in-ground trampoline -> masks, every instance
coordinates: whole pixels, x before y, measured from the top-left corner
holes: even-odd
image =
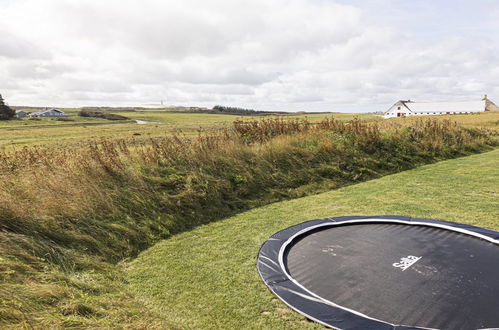
[[[346,217],[315,220],[299,224],[276,233],[261,247],[257,262],[258,271],[267,286],[276,296],[293,309],[313,320],[333,328],[346,329],[470,329],[499,328],[499,232],[455,223],[434,220],[393,216],[373,217]]]

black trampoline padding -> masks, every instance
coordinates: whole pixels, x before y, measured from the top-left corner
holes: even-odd
[[[427,328],[450,329],[472,329],[499,328],[499,232],[443,221],[392,216],[376,217],[347,217],[316,220],[290,227],[273,235],[261,248],[256,265],[262,278],[271,291],[292,308],[312,319],[330,327],[344,329],[416,329]]]

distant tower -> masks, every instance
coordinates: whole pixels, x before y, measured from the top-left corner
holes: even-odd
[[[161,100],[161,105],[163,105],[163,100]]]

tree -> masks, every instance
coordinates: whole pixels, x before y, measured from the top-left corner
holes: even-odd
[[[11,109],[8,105],[5,104],[4,100],[0,93],[0,120],[8,120],[14,118],[15,114],[15,111]]]

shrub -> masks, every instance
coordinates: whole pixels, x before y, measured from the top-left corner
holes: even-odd
[[[97,111],[96,111],[83,110],[78,113],[78,115],[84,117],[88,117],[103,118],[109,120],[129,120],[130,118],[120,115],[109,113]]]
[[[226,106],[217,105],[212,108],[212,110],[217,112],[220,113],[230,114],[245,115],[267,115],[270,114],[266,111],[260,111],[251,109],[247,109],[243,108]]]

